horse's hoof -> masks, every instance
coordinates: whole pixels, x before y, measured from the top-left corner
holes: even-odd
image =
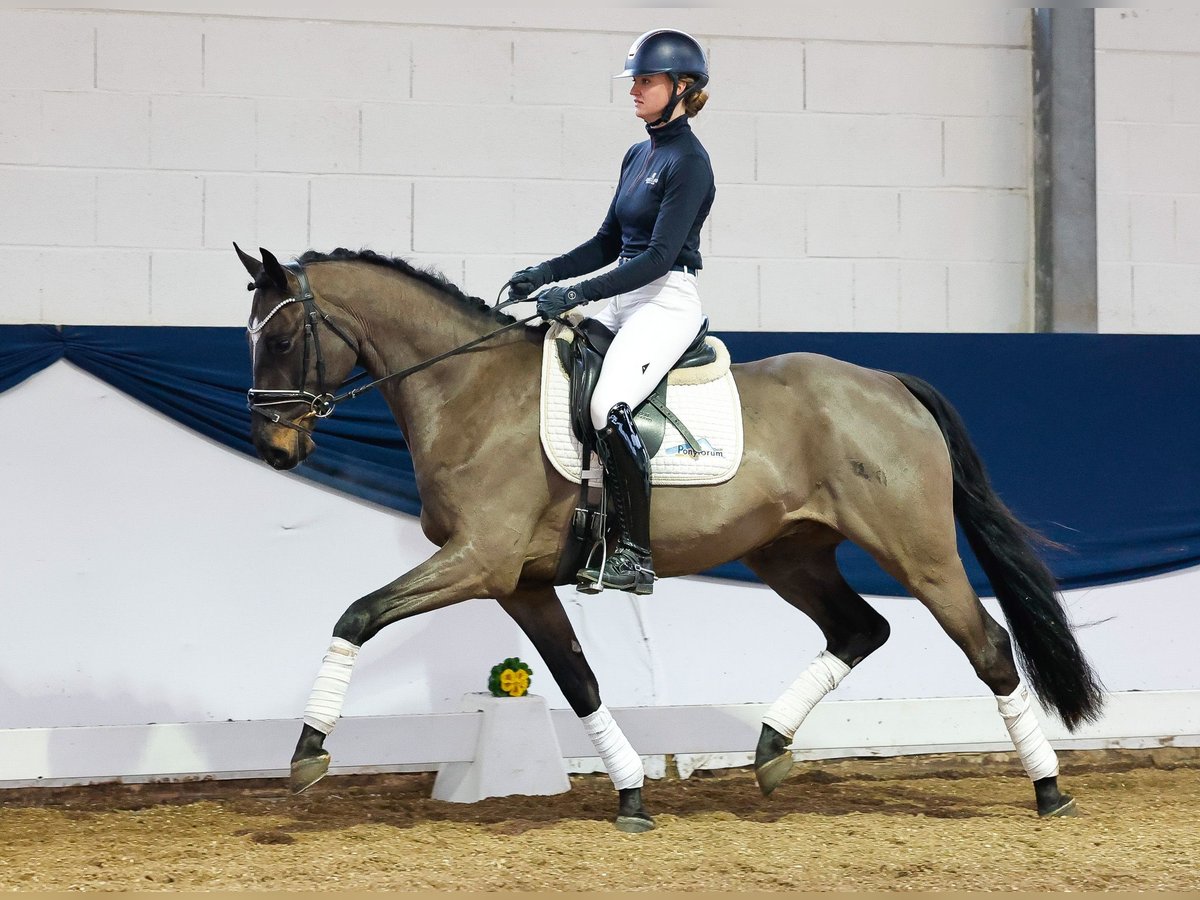
[[[299,794],[319,781],[328,773],[331,761],[331,755],[327,752],[323,752],[316,756],[304,758],[292,761],[290,775],[290,789],[292,794]]]
[[[756,778],[763,796],[769,796],[786,777],[792,768],[794,763],[793,755],[789,750],[755,768]]]
[[[627,833],[643,833],[654,829],[656,826],[653,820],[649,816],[639,815],[619,815],[615,820],[615,827],[620,831]]]
[[[1064,796],[1061,804],[1052,809],[1045,811],[1039,811],[1039,817],[1043,818],[1060,817],[1074,817],[1080,815],[1074,798],[1069,796]]]

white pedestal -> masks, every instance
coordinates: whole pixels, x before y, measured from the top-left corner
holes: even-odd
[[[569,791],[570,785],[560,747],[545,698],[535,695],[520,697],[495,697],[488,693],[469,693],[464,696],[461,709],[465,712],[479,711],[483,712],[474,761],[445,763],[439,767],[432,793],[433,799],[451,802],[471,803],[488,797],[514,795],[549,795]]]

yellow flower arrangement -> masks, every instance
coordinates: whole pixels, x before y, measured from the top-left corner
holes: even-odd
[[[517,658],[508,658],[492,668],[489,678],[488,687],[492,695],[499,697],[505,696],[518,697],[524,696],[528,691],[531,680],[532,672],[529,666]]]

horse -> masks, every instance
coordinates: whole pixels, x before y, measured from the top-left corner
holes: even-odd
[[[819,627],[827,646],[765,716],[753,764],[761,792],[771,794],[792,768],[791,738],[815,703],[889,638],[889,624],[841,576],[834,553],[843,540],[857,544],[931,612],[993,694],[1033,788],[1038,816],[1074,815],[1075,799],[1058,787],[1058,762],[1029,706],[1029,690],[1071,730],[1101,714],[1104,690],[1071,631],[1053,575],[1034,550],[1040,536],[1021,522],[996,493],[960,416],[939,392],[916,377],[870,369],[816,354],[793,353],[732,366],[744,420],[744,455],[737,473],[722,485],[654,488],[651,547],[659,577],[687,576],[736,559]],[[541,331],[463,292],[442,276],[369,250],[308,251],[286,266],[262,247],[260,261],[233,244],[251,280],[251,436],[258,455],[276,470],[291,470],[314,452],[314,428],[339,402],[366,389],[380,390],[407,443],[420,496],[422,531],[439,550],[412,570],[350,604],[338,619],[309,701],[289,772],[292,791],[306,790],[328,771],[331,757],[323,744],[340,714],[354,662],[366,641],[393,622],[474,598],[493,598],[526,634],[592,738],[618,793],[616,828],[634,833],[655,827],[644,801],[642,764],[601,701],[600,689],[557,594],[556,581],[578,490],[551,467],[539,444]],[[957,553],[956,518],[996,593],[1013,638],[980,604]],[[357,366],[373,381],[339,397],[332,393]]]

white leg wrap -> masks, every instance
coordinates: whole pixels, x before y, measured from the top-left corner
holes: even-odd
[[[642,787],[644,782],[644,768],[641,760],[624,735],[606,707],[602,704],[595,712],[581,719],[617,790]]]
[[[359,648],[344,639],[334,637],[324,657],[305,710],[303,722],[325,734],[330,734],[340,715]]]
[[[999,710],[1022,763],[1030,779],[1035,781],[1046,777],[1057,776],[1059,769],[1056,754],[1045,737],[1032,709],[1027,688],[1022,682],[1010,696],[996,696]]]
[[[850,667],[828,651],[823,651],[769,709],[763,719],[763,723],[770,726],[787,738],[791,739],[804,719],[820,700],[840,683],[850,671]]]

